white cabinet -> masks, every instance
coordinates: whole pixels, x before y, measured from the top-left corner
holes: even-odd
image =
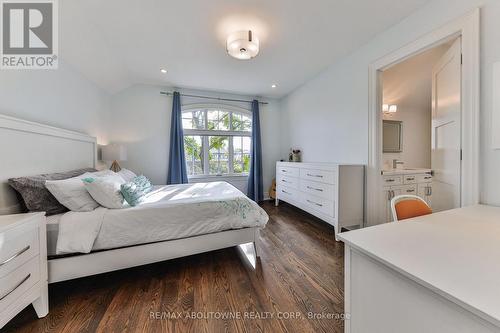
[[[27,306],[32,303],[38,316],[43,318],[48,312],[47,260],[46,241],[46,220],[43,213],[33,213],[29,214],[21,214],[0,216],[0,329],[10,320]]]
[[[364,217],[364,165],[352,165],[317,163],[305,163],[277,162],[276,167],[277,182],[276,205],[282,200],[302,209],[334,226],[335,238],[340,231],[342,227],[358,226],[362,228]]]
[[[421,174],[408,174],[400,175],[382,176],[382,183],[383,185],[380,206],[381,204],[382,222],[389,222],[393,221],[390,203],[395,196],[402,195],[416,195],[422,198],[432,207],[431,203],[432,191],[432,175],[428,173]]]

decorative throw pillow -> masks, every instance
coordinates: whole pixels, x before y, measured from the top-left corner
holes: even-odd
[[[87,172],[92,172],[97,170],[93,168],[87,168],[83,169],[78,169],[66,172],[58,173],[44,174],[26,177],[12,178],[8,180],[9,185],[17,191],[22,198],[23,203],[26,207],[28,211],[35,212],[45,211],[47,216],[63,213],[68,211],[68,209],[60,203],[57,200],[47,189],[45,186],[45,180],[59,180],[66,179],[81,175]]]
[[[133,180],[133,178],[137,177],[137,175],[133,172],[127,169],[122,168],[117,174],[121,176],[126,182],[129,182]]]
[[[124,179],[117,174],[116,175],[105,177],[90,177],[82,179],[83,182],[86,189],[95,201],[97,201],[101,206],[112,209],[119,209],[124,207],[124,199],[120,191],[121,189],[121,184],[125,183]]]
[[[124,198],[130,206],[135,206],[142,202],[146,194],[152,190],[152,185],[150,181],[145,176],[141,175],[136,177],[130,182],[125,183],[121,185],[121,192]]]
[[[62,180],[48,180],[45,182],[45,186],[52,195],[65,207],[72,211],[82,212],[91,211],[98,207],[99,205],[91,196],[85,187],[82,181],[83,178],[92,177],[103,177],[115,175],[114,171],[108,170],[89,173],[85,173],[79,176]]]

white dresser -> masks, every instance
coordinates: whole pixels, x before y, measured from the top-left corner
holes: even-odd
[[[276,162],[276,205],[282,200],[299,208],[333,225],[336,237],[343,227],[363,226],[364,214],[364,165],[350,165],[323,163],[308,163]]]
[[[39,318],[47,315],[48,311],[47,257],[46,244],[46,219],[44,213],[32,213],[28,214],[21,214],[0,216],[0,329],[28,305],[32,303]]]

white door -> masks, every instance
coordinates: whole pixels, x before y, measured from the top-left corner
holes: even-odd
[[[433,183],[432,205],[433,211],[439,211],[461,207],[461,41],[459,37],[439,61],[432,71],[432,142],[431,167],[434,172]]]

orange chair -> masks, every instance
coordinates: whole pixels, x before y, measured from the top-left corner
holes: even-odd
[[[426,202],[421,198],[417,196],[413,195],[402,195],[394,197],[391,201],[391,207],[393,219],[394,223],[395,222],[411,218],[425,215],[432,214],[432,210]]]

